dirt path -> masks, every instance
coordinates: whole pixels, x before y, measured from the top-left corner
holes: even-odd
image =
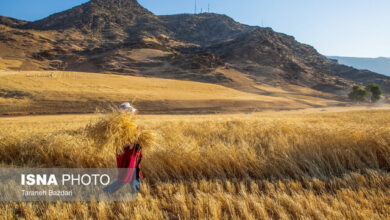
[[[339,107],[335,107],[315,108],[308,108],[299,110],[283,111],[281,112],[298,113],[319,113],[324,112],[328,113],[337,112],[356,111],[367,110],[390,110],[390,104],[380,104],[382,105],[374,106],[355,106]]]

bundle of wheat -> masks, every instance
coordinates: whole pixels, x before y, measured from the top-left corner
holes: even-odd
[[[148,148],[149,148],[154,145],[155,145],[155,136],[153,132],[149,130],[142,130],[142,131],[139,136],[137,140],[137,142],[143,149]]]
[[[104,116],[94,123],[89,124],[86,128],[87,136],[91,138],[95,146],[102,147],[114,150],[119,153],[123,150],[123,146],[128,145],[133,146],[137,143],[143,148],[148,148],[154,144],[154,136],[152,132],[147,130],[143,131],[139,127],[136,122],[136,116],[133,116],[130,111],[123,111],[119,112],[114,112],[110,114]]]

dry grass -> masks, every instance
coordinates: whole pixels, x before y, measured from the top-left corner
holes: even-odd
[[[265,91],[265,95],[255,94],[257,90],[250,92],[245,92],[219,85],[179,80],[126,76],[106,74],[52,71],[0,71],[0,86],[3,91],[0,95],[0,114],[11,114],[15,115],[26,114],[88,113],[94,112],[97,107],[107,106],[107,104],[128,101],[135,101],[142,112],[155,113],[185,113],[236,112],[248,112],[267,109],[287,109],[306,108],[312,106],[325,106],[338,103],[336,101],[310,96],[315,94],[307,91],[306,96],[294,95],[288,96],[289,92],[295,95],[296,91],[285,91],[285,93],[274,93],[267,96]]]
[[[16,217],[30,219],[36,218],[119,219],[133,218],[138,219],[157,219],[175,217],[182,219],[199,218],[232,219],[386,219],[390,218],[390,134],[390,111],[377,110],[321,114],[269,113],[249,115],[189,116],[139,116],[136,122],[146,129],[153,130],[157,137],[157,145],[145,150],[142,164],[145,176],[137,202],[100,203],[43,203],[5,203],[0,205],[2,218],[9,219]],[[93,124],[99,122],[100,116],[75,116],[75,124],[68,120],[72,116],[28,117],[0,119],[0,161],[3,166],[18,167],[24,166],[35,167],[115,167],[115,158],[112,149],[98,147],[87,137],[85,127],[91,119]],[[44,128],[38,129],[32,125],[36,120],[46,124]]]
[[[245,93],[218,85],[188,81],[141,77],[125,76],[107,74],[76,72],[44,71],[35,71],[13,72],[8,71],[6,72],[0,72],[0,84],[4,89],[28,92],[45,99],[58,99],[76,101],[82,99],[120,100],[122,99],[129,100],[136,98],[143,100],[168,100],[172,99],[179,100],[210,100],[214,99],[243,100],[257,100],[262,99],[271,101],[279,99],[275,98]]]

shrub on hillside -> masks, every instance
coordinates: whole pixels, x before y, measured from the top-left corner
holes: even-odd
[[[382,91],[379,85],[374,83],[367,85],[365,89],[367,92],[369,96],[369,100],[374,103],[375,102],[379,101],[381,98]]]
[[[349,99],[354,102],[364,102],[366,99],[367,95],[367,91],[363,89],[358,86],[354,86],[352,90],[349,94]]]

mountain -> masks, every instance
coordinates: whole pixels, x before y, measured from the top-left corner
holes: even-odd
[[[383,57],[373,58],[368,58],[350,57],[330,56],[329,57],[329,58],[337,60],[339,63],[345,65],[353,67],[359,69],[364,69],[379,73],[385,75],[390,76],[390,58]]]
[[[266,94],[258,86],[264,84],[273,86],[296,85],[323,91],[322,96],[345,95],[353,85],[375,82],[381,85],[386,93],[390,93],[390,78],[373,72],[357,69],[343,65],[318,53],[313,47],[298,42],[291,36],[276,32],[271,29],[241,24],[227,16],[211,13],[157,16],[141,6],[136,0],[93,0],[84,4],[35,22],[28,22],[4,17],[0,18],[0,69],[11,70],[65,70],[122,74],[166,78],[181,79],[220,84],[248,92],[259,94]]]
[[[178,40],[185,42],[189,42],[203,47],[215,44],[216,43],[229,40],[256,28],[244,25],[235,21],[231,18],[225,15],[221,15],[212,13],[203,13],[201,14],[180,14],[176,15],[160,16],[159,18],[164,22],[164,26],[172,32],[172,37]]]
[[[0,24],[1,24],[12,27],[16,27],[24,25],[29,22],[25,21],[24,21],[12,18],[1,16],[0,17]]]

